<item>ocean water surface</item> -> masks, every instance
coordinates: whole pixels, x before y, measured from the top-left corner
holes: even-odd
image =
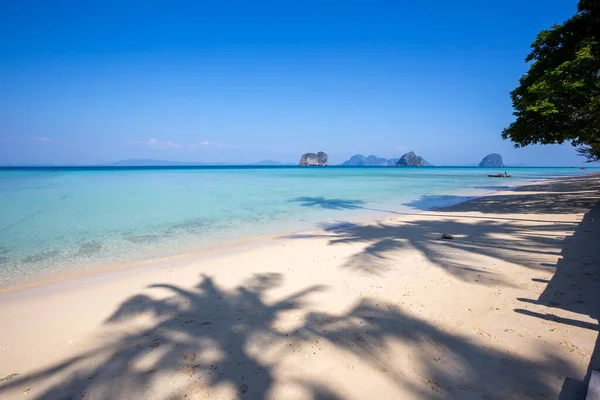
[[[0,168],[0,288],[72,271],[139,261],[221,247],[239,239],[315,228],[321,223],[364,219],[396,212],[413,212],[452,204],[496,190],[534,180],[593,172],[594,168],[582,171],[577,168],[507,168],[503,169],[434,167],[422,168],[367,167],[359,168],[328,167],[324,168],[276,167],[226,167],[50,168]],[[489,178],[487,174],[506,171],[513,175],[510,179]]]

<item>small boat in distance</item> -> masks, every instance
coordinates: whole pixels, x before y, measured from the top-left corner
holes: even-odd
[[[587,168],[585,167],[581,167],[580,170],[587,170]]]
[[[511,177],[511,175],[510,175],[505,172],[506,173],[494,174],[489,174],[488,177],[506,178]]]

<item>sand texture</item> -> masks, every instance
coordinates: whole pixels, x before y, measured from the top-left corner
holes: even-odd
[[[417,214],[390,214],[388,219],[367,224],[338,223],[317,230],[275,238],[215,254],[165,260],[137,267],[75,277],[0,293],[0,399],[361,399],[532,399],[583,398],[591,367],[599,368],[598,322],[600,310],[600,175],[546,181],[466,202],[449,208]],[[454,239],[441,239],[445,232]]]

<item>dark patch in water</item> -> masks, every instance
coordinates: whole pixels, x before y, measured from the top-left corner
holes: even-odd
[[[421,210],[431,210],[449,206],[473,199],[473,196],[444,195],[424,195],[418,199],[404,204],[410,207],[415,208]]]
[[[192,218],[179,223],[174,224],[167,228],[162,233],[143,235],[136,235],[128,234],[124,235],[124,239],[134,243],[142,244],[155,242],[167,237],[175,235],[179,232],[184,231],[190,233],[195,233],[212,224],[211,221],[203,218]]]
[[[9,259],[8,257],[4,256],[0,256],[0,264],[4,264],[8,263]]]
[[[10,251],[10,249],[6,247],[1,247],[0,245],[0,255],[4,255],[9,253]]]
[[[304,207],[316,207],[331,210],[344,210],[363,209],[366,203],[361,200],[346,199],[326,198],[321,196],[317,197],[311,197],[306,196],[302,197],[299,197],[287,200],[288,202],[293,203],[295,202]]]
[[[155,242],[161,239],[165,235],[133,235],[129,236],[125,235],[123,239],[130,241],[130,242],[139,244],[150,243]]]
[[[22,261],[27,263],[31,263],[44,261],[57,256],[60,253],[57,251],[48,251],[50,252],[46,252],[40,253],[36,255],[24,258]]]
[[[480,189],[491,190],[504,190],[512,188],[509,186],[475,186],[474,188]]]
[[[87,256],[91,255],[100,251],[103,245],[99,242],[93,241],[92,242],[84,243],[81,245],[75,256]]]
[[[193,218],[177,224],[172,225],[170,229],[183,230],[193,232],[197,231],[205,227],[210,224],[209,220],[201,218]]]

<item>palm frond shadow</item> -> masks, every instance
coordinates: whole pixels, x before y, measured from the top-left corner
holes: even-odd
[[[567,361],[556,355],[541,353],[538,361],[527,360],[477,344],[470,338],[447,333],[431,324],[407,313],[393,304],[382,303],[371,299],[363,299],[345,314],[336,316],[320,313],[310,314],[304,327],[298,332],[301,337],[325,339],[337,346],[357,356],[365,362],[389,374],[391,380],[421,398],[439,398],[442,392],[444,398],[464,399],[469,398],[532,398],[551,394],[552,388],[542,377],[559,370],[569,373],[573,369]],[[395,363],[387,363],[394,341],[400,341],[414,350],[413,361],[422,368],[421,384],[407,383],[403,378],[403,370]],[[504,374],[501,378],[493,374],[499,365]]]
[[[312,286],[277,299],[271,293],[283,285],[283,275],[276,273],[256,274],[235,288],[221,288],[210,276],[202,276],[195,286],[180,287],[167,283],[157,284],[127,299],[106,319],[107,336],[99,338],[97,346],[54,364],[0,383],[0,398],[20,397],[30,387],[29,399],[106,399],[155,397],[173,400],[194,397],[208,397],[225,387],[240,399],[268,399],[281,383],[302,386],[306,398],[335,399],[345,397],[325,381],[315,382],[295,378],[285,383],[277,369],[278,363],[289,357],[299,357],[292,350],[320,340],[335,350],[354,357],[359,363],[380,370],[390,386],[420,398],[554,398],[556,386],[549,379],[575,375],[575,367],[567,360],[539,349],[536,359],[527,359],[479,343],[469,337],[454,335],[391,304],[361,297],[343,313],[306,312],[326,286]],[[461,256],[468,252],[482,260],[502,259],[530,269],[566,268],[565,274],[557,274],[538,303],[554,306],[561,285],[584,284],[591,304],[567,303],[562,307],[597,317],[597,281],[578,272],[597,273],[597,262],[579,271],[563,265],[545,265],[540,256],[554,255],[574,258],[578,241],[564,241],[577,227],[571,222],[546,223],[508,219],[476,219],[467,224],[450,218],[433,219],[423,217],[405,223],[389,224],[326,226],[322,234],[331,244],[362,243],[366,247],[346,262],[346,267],[369,273],[384,273],[395,250],[409,247],[418,250],[438,267],[465,281],[486,285],[511,285],[500,276],[488,271],[485,265],[466,264]],[[290,310],[302,314],[297,326],[286,330],[278,327],[278,321]],[[399,343],[412,349],[410,362],[393,353]],[[420,382],[405,378],[405,368],[418,368]],[[442,242],[439,238],[444,231],[456,235],[456,240]],[[343,383],[355,391],[360,391],[364,381]],[[574,284],[568,274],[578,274]],[[585,203],[577,202],[573,206],[578,210]],[[581,234],[592,228],[586,224]],[[335,207],[360,206],[335,204]],[[591,223],[598,223],[590,216]]]
[[[338,315],[317,312],[307,313],[299,326],[286,331],[275,327],[281,313],[306,307],[310,298],[326,288],[313,286],[275,301],[266,301],[267,293],[281,285],[282,277],[278,274],[253,275],[245,284],[229,290],[222,289],[209,276],[203,276],[196,287],[184,288],[166,284],[152,285],[147,292],[127,298],[105,323],[118,332],[92,350],[36,372],[16,378],[0,386],[0,397],[8,397],[27,388],[44,388],[29,394],[34,399],[106,399],[143,397],[153,390],[159,390],[159,398],[178,399],[197,396],[207,396],[222,387],[233,388],[236,398],[269,399],[278,384],[300,385],[307,399],[340,399],[344,397],[326,382],[313,382],[297,378],[282,383],[275,372],[276,365],[286,357],[294,357],[293,351],[318,340],[357,359],[359,363],[381,370],[391,385],[422,398],[438,398],[441,391],[447,398],[532,396],[552,392],[547,380],[547,372],[559,369],[568,373],[572,368],[567,361],[542,352],[537,360],[527,360],[479,345],[468,338],[449,334],[429,323],[410,315],[396,306],[363,298],[346,312]],[[405,380],[401,364],[387,356],[398,341],[414,348],[413,361],[421,370],[422,383]],[[508,372],[501,377],[493,376],[492,367],[500,365]],[[346,382],[349,387],[361,388],[361,382]]]
[[[546,320],[576,328],[584,329],[596,332],[600,331],[600,292],[598,288],[600,284],[600,247],[596,245],[600,242],[600,202],[597,202],[585,215],[583,219],[571,236],[566,238],[561,251],[561,256],[554,267],[556,271],[540,296],[535,299],[521,298],[517,299],[525,304],[535,304],[538,310],[534,311],[523,308],[516,308],[515,312],[534,318]],[[584,399],[588,383],[593,370],[600,370],[600,336],[596,333],[596,340],[594,348],[591,353],[586,375],[581,381],[570,378],[566,380],[560,395],[560,399]],[[558,316],[556,310],[563,310],[576,314],[570,318]],[[591,318],[594,322],[585,321],[584,318]]]
[[[513,221],[478,221],[466,223],[451,219],[435,219],[426,218],[398,223],[378,223],[363,225],[346,222],[338,222],[331,224],[322,224],[323,233],[290,237],[298,239],[320,237],[328,239],[330,245],[339,245],[357,243],[364,244],[363,249],[350,256],[342,266],[359,272],[380,275],[394,266],[393,258],[397,251],[404,249],[415,249],[435,265],[461,280],[488,285],[511,285],[499,274],[492,272],[486,262],[490,264],[497,260],[507,261],[527,268],[538,269],[552,268],[543,265],[543,256],[559,254],[556,249],[561,247],[565,234],[574,230],[575,226],[569,223],[540,224],[536,225],[529,224],[525,226],[511,223]],[[442,233],[452,233],[456,240],[441,240]]]
[[[511,189],[515,194],[486,196],[478,198],[441,209],[438,211],[467,212],[490,212],[490,210],[497,214],[559,214],[586,213],[600,198],[600,176],[595,176],[576,177],[564,178],[558,181],[519,186]]]
[[[358,243],[364,244],[363,250],[354,254],[344,263],[344,267],[368,274],[381,274],[390,269],[395,251],[403,249],[415,249],[431,262],[459,279],[479,284],[510,285],[503,277],[490,271],[486,264],[499,260],[510,262],[529,269],[553,270],[555,266],[545,266],[545,256],[559,256],[565,238],[574,233],[578,225],[570,220],[552,222],[546,220],[522,219],[519,214],[534,212],[545,212],[551,214],[569,214],[585,212],[593,207],[600,199],[600,178],[585,178],[575,177],[557,183],[526,186],[514,190],[526,191],[554,189],[556,193],[548,194],[544,193],[485,197],[475,199],[452,206],[400,223],[378,223],[362,225],[344,221],[321,224],[324,233],[290,236],[297,239],[321,236],[328,239],[331,245]],[[490,212],[507,216],[456,215],[456,212]],[[448,241],[440,240],[443,233],[450,233],[458,239]],[[469,222],[462,222],[460,217],[469,218]],[[475,256],[477,261],[466,261]],[[430,204],[429,197],[423,201]]]

